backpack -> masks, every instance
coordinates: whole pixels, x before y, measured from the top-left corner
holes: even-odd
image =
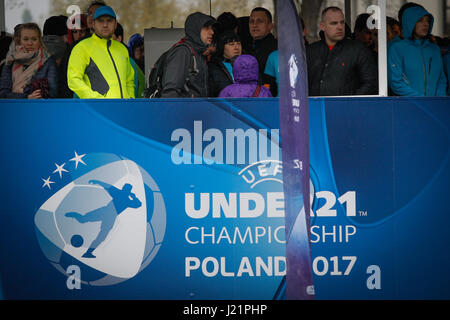
[[[160,98],[163,90],[162,84],[162,80],[164,75],[166,64],[166,60],[169,53],[175,48],[181,46],[187,46],[190,50],[193,60],[190,67],[190,71],[185,83],[184,88],[185,92],[189,92],[188,87],[188,83],[191,76],[198,75],[199,71],[197,67],[197,63],[194,50],[191,46],[182,40],[161,55],[155,63],[150,72],[148,80],[148,87],[144,90],[143,95],[144,98]]]

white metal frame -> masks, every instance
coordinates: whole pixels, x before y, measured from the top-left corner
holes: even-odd
[[[386,0],[378,0],[378,12],[376,12],[377,20],[377,26],[379,30],[378,35],[378,63],[379,92],[377,96],[388,96],[387,69],[387,55],[386,22]],[[0,29],[5,31],[5,0],[0,0]],[[351,23],[352,0],[345,0],[345,14],[347,23]]]
[[[388,90],[387,67],[387,48],[386,15],[386,0],[378,0],[378,7],[380,8],[379,17],[378,47],[378,59],[379,81],[379,96],[388,96]]]
[[[5,0],[0,0],[0,31],[6,31],[6,25],[5,18],[6,20],[5,11]]]
[[[386,0],[378,0],[377,5],[377,9],[373,12],[367,12],[375,15],[377,23],[376,23],[378,31],[378,70],[379,92],[377,96],[385,97],[388,96],[387,64],[387,46],[386,23]],[[352,0],[345,0],[345,11],[346,21],[350,26],[352,11]],[[346,98],[351,97],[356,97],[354,96],[346,96]]]

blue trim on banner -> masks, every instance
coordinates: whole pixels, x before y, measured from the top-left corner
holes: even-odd
[[[133,138],[133,139],[158,150],[169,154],[171,153],[171,149],[169,146],[147,138],[133,132],[117,124],[111,120],[96,111],[86,103],[83,103],[83,106],[86,111],[101,120],[101,121],[106,123],[113,128]]]
[[[234,104],[233,102],[241,102],[246,100],[239,98],[232,98],[227,100],[221,99],[213,99],[209,100],[209,101],[223,110],[229,113],[238,119],[247,124],[251,127],[257,129],[271,129],[270,125],[259,120],[254,116],[242,111],[240,107]],[[271,100],[275,102],[279,102],[277,98],[266,98],[266,100]]]

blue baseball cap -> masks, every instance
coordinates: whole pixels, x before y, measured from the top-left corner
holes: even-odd
[[[96,9],[93,19],[95,20],[100,17],[103,16],[110,16],[116,19],[116,15],[113,9],[109,6],[102,6]]]

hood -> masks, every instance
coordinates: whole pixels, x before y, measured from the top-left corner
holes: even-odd
[[[216,22],[216,20],[210,16],[199,12],[191,14],[187,17],[185,24],[185,29],[186,41],[187,41],[194,46],[194,48],[200,52],[202,52],[207,49],[208,46],[203,43],[201,39],[201,31],[202,27],[206,24],[212,24]]]
[[[432,31],[434,22],[434,17],[426,10],[420,7],[410,7],[404,11],[402,18],[402,28],[405,39],[409,39],[412,38],[413,32],[416,24],[420,19],[426,15],[430,16],[430,26],[428,35],[430,35]]]
[[[252,83],[258,81],[258,76],[259,70],[258,63],[257,59],[253,56],[249,55],[240,55],[235,59],[233,66],[233,75],[236,83]]]

